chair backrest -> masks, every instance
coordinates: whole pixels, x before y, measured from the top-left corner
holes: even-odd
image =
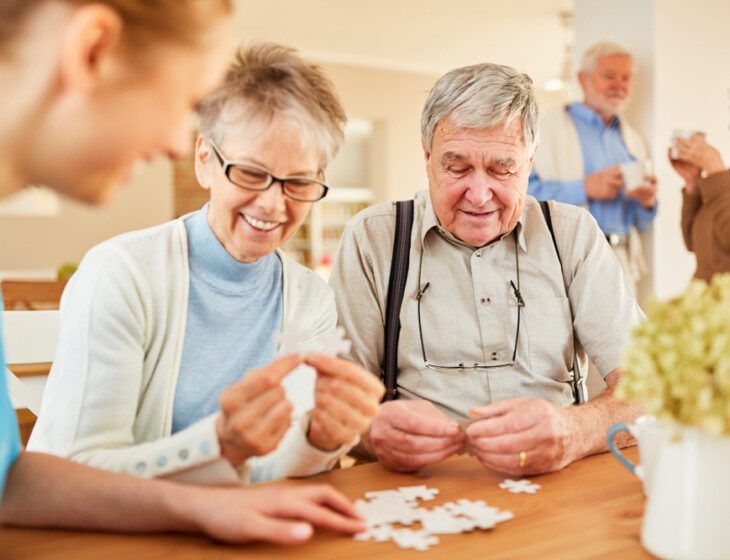
[[[60,311],[5,311],[3,315],[4,325],[6,364],[16,372],[6,371],[8,387],[15,408],[27,408],[38,415],[48,373],[55,354],[59,331]]]
[[[67,283],[67,279],[62,280],[3,280],[0,285],[6,310],[41,310],[58,309],[62,293]]]

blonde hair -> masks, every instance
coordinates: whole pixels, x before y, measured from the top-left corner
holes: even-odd
[[[68,4],[80,6],[86,4],[94,3],[107,5],[119,14],[125,25],[125,38],[127,42],[136,46],[145,46],[158,40],[168,40],[193,45],[198,42],[204,30],[217,18],[232,12],[232,0],[60,0]],[[36,9],[46,2],[35,0],[0,0],[0,48],[5,48],[14,39],[15,35]]]
[[[201,133],[207,138],[219,143],[228,124],[244,124],[250,127],[263,122],[266,126],[276,117],[282,115],[288,116],[299,122],[305,131],[313,134],[319,148],[322,170],[333,159],[344,139],[343,127],[346,121],[346,115],[337,95],[333,84],[320,67],[302,59],[294,49],[273,43],[261,43],[240,49],[223,82],[216,91],[202,102],[198,109]]]

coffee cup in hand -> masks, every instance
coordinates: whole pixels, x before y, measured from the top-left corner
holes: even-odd
[[[645,183],[645,177],[647,173],[647,166],[645,162],[640,160],[638,160],[620,164],[619,167],[623,176],[624,184],[624,191],[629,192]]]
[[[672,159],[678,159],[677,139],[689,139],[696,134],[703,136],[705,136],[705,132],[696,130],[686,129],[675,129],[672,133],[670,154]]]

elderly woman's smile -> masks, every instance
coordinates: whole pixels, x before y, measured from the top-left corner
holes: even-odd
[[[241,215],[245,222],[257,231],[270,232],[282,224],[284,222],[270,222],[258,219],[248,215],[243,212]]]

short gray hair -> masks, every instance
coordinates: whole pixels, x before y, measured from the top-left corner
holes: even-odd
[[[527,74],[523,74],[508,66],[486,63],[452,70],[439,79],[430,92],[421,117],[421,134],[424,147],[430,150],[436,125],[448,117],[458,128],[489,129],[502,124],[507,127],[517,119],[521,119],[523,128],[523,141],[530,152],[534,149],[539,139],[538,120],[538,107],[531,79]]]
[[[306,61],[294,49],[273,43],[260,43],[240,49],[222,84],[199,105],[200,132],[207,138],[220,144],[226,125],[243,124],[250,127],[262,123],[267,126],[277,116],[289,117],[300,123],[304,131],[311,132],[320,152],[320,163],[323,170],[335,156],[344,139],[344,127],[346,116],[333,84],[321,67]]]
[[[602,41],[594,44],[587,49],[582,57],[581,70],[589,73],[593,70],[598,60],[603,57],[610,56],[629,56],[633,61],[633,56],[631,52],[618,43],[606,41]]]

